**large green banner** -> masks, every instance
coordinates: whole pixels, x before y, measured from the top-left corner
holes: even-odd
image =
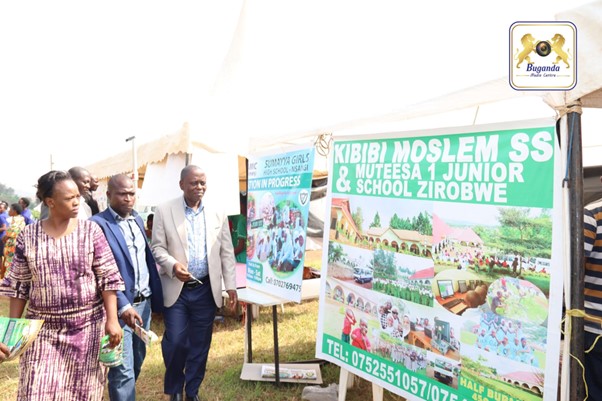
[[[553,400],[557,394],[562,286],[560,218],[557,143],[554,121],[545,120],[426,132],[363,136],[333,142],[324,244],[328,251],[324,253],[317,349],[317,355],[407,398],[419,400]]]

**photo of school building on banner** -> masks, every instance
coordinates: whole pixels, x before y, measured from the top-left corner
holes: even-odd
[[[285,153],[256,155],[250,156],[248,162],[247,233],[247,286],[283,299],[301,302],[301,288],[303,273],[306,237],[314,159],[314,147],[291,150]]]
[[[447,129],[341,138],[333,143],[325,231],[321,289],[316,355],[410,400],[522,400],[553,400],[557,399],[562,291],[562,227],[560,195],[562,179],[554,120],[540,120]]]

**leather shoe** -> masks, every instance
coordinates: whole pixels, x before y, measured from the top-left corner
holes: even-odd
[[[172,394],[170,398],[170,401],[183,401],[183,399],[182,394]]]
[[[195,397],[186,396],[186,401],[200,401],[200,399],[198,395],[193,396]]]

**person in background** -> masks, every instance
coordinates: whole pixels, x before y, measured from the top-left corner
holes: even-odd
[[[455,337],[454,328],[452,327],[450,327],[450,333],[449,344],[453,349],[458,350],[460,349],[460,343],[458,339],[458,338]]]
[[[137,212],[133,210],[136,194],[132,179],[120,173],[110,178],[107,191],[108,208],[90,219],[99,224],[105,235],[125,284],[125,291],[117,291],[117,305],[120,325],[124,329],[123,350],[123,364],[109,369],[108,379],[109,396],[111,401],[136,401],[136,381],[139,376],[146,354],[146,345],[141,338],[134,334],[135,326],[139,325],[146,330],[150,330],[151,310],[157,314],[163,311],[163,293],[155,260],[144,232],[144,224]]]
[[[77,185],[81,197],[80,206],[80,211],[79,218],[86,219],[92,216],[92,210],[86,201],[92,197],[90,190],[91,176],[88,170],[82,167],[73,167],[68,171],[71,176],[73,180]]]
[[[35,219],[33,218],[31,210],[29,208],[31,201],[28,197],[22,197],[18,199],[18,204],[21,206],[22,210],[21,216],[22,215],[25,221],[26,226],[35,222]]]
[[[359,348],[366,351],[371,352],[371,344],[368,338],[368,327],[366,319],[360,317],[360,326],[352,331],[351,336],[351,341],[352,339],[351,345]]]
[[[481,302],[481,296],[474,290],[467,291],[465,296],[464,301],[467,307],[460,315],[464,318],[469,318],[480,319],[482,312],[480,308]]]
[[[49,217],[25,227],[18,237],[12,267],[0,285],[0,295],[10,297],[10,318],[21,318],[27,304],[26,318],[45,320],[37,338],[27,350],[20,356],[18,393],[16,399],[29,401],[70,400],[100,401],[103,397],[105,371],[99,360],[100,345],[103,334],[108,334],[110,347],[118,346],[122,338],[122,331],[117,318],[116,291],[124,291],[123,282],[112,253],[100,227],[94,222],[77,218],[80,205],[80,195],[77,186],[68,173],[61,171],[50,171],[39,178],[37,186],[37,197],[49,207]]]
[[[90,177],[90,185],[89,194],[87,198],[86,196],[86,202],[90,208],[91,210],[92,215],[96,215],[100,212],[98,202],[94,199],[93,194],[98,188],[99,184],[98,179],[96,176],[92,175]]]
[[[0,269],[3,265],[4,243],[2,239],[6,234],[6,232],[9,226],[9,222],[8,221],[9,217],[7,211],[8,205],[5,201],[0,201]]]
[[[146,223],[146,227],[145,232],[149,242],[152,241],[152,234],[154,218],[154,214],[152,213],[151,213],[147,216]]]
[[[183,195],[156,208],[153,228],[152,251],[159,265],[164,297],[164,315],[165,331],[162,341],[162,352],[166,369],[165,373],[164,392],[169,395],[171,401],[181,401],[183,390],[187,401],[199,401],[198,391],[204,377],[212,337],[213,325],[217,309],[222,303],[222,281],[229,298],[231,309],[237,304],[235,260],[227,217],[204,201],[207,179],[205,172],[197,166],[188,165],[181,171],[179,185]]]
[[[492,297],[490,308],[493,313],[500,314],[504,312],[505,306],[503,299],[504,298],[502,293],[500,290],[496,290],[496,295]]]
[[[9,270],[12,263],[15,250],[17,236],[27,224],[22,214],[23,210],[19,203],[15,203],[11,205],[9,213],[11,217],[11,222],[6,234],[2,239],[4,246],[4,259],[2,267],[0,269],[0,278],[3,278]]]
[[[246,192],[240,192],[239,198],[240,204],[240,214],[236,215],[228,216],[229,223],[231,232],[232,242],[234,249],[235,258],[238,263],[246,263],[246,250],[247,228],[246,210],[247,206],[246,198],[247,200]]]
[[[91,180],[89,172],[85,169],[81,167],[73,167],[68,171],[71,177],[71,178],[76,184],[80,193],[80,201],[78,218],[85,220],[92,216],[92,212],[86,201],[86,197],[90,190],[90,180]],[[47,205],[42,202],[40,216],[40,220],[48,219],[49,211]]]
[[[357,322],[354,314],[351,308],[347,308],[346,311],[344,319],[343,324],[341,339],[344,342],[349,343],[350,341],[350,334],[352,330],[353,326]]]

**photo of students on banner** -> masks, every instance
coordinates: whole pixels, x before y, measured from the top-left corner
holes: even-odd
[[[299,207],[291,199],[284,199],[277,206],[274,202],[274,195],[270,192],[266,192],[262,198],[261,217],[263,223],[259,228],[255,228],[252,233],[252,249],[247,255],[251,260],[255,258],[262,263],[267,261],[272,270],[279,272],[292,272],[298,267],[303,256],[305,237],[305,229],[303,225],[303,214]]]

